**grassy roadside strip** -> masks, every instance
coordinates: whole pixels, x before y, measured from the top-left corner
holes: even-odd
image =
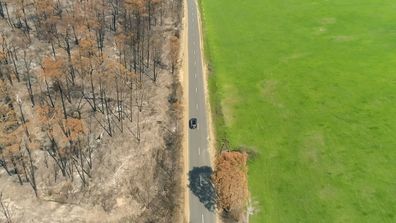
[[[215,68],[211,62],[211,53],[207,38],[206,37],[207,34],[206,29],[205,12],[202,4],[203,4],[201,0],[197,0],[201,16],[202,32],[203,43],[204,53],[204,62],[207,66],[208,82],[208,87],[209,101],[211,108],[211,115],[213,123],[214,132],[216,140],[215,145],[216,150],[219,150],[221,145],[224,140],[228,138],[223,114],[221,104],[221,97],[220,92],[217,85],[217,79],[215,73]]]
[[[237,172],[229,173],[225,173],[226,177],[225,178],[229,180],[228,183],[223,181],[217,183],[216,187],[217,192],[222,191],[220,194],[227,194],[227,197],[231,196],[240,202],[234,203],[230,206],[225,205],[220,197],[218,210],[223,210],[226,206],[232,209],[229,213],[220,212],[217,216],[217,222],[225,222],[230,219],[239,220],[246,217],[244,208],[239,208],[245,205],[249,199],[248,179],[246,163],[247,159],[246,153],[234,152],[234,153],[222,151],[226,142],[229,147],[229,140],[227,132],[227,127],[225,123],[224,115],[221,102],[222,98],[221,90],[218,85],[218,79],[216,73],[216,69],[213,63],[211,51],[207,36],[208,35],[204,9],[202,0],[197,0],[201,18],[201,31],[204,56],[204,69],[206,69],[207,82],[207,93],[209,98],[210,114],[211,121],[209,121],[210,127],[208,128],[213,128],[213,133],[215,139],[211,145],[215,147],[212,149],[216,154],[214,158],[214,169],[217,173],[221,172],[221,168],[219,165],[219,160],[228,154],[235,154],[232,156],[245,157],[244,167],[246,167],[246,172],[241,171],[242,176],[237,178],[246,180],[240,181],[232,180]],[[241,170],[240,166],[234,166],[235,170]],[[235,165],[235,162],[232,162],[227,165]],[[233,193],[236,191],[240,191],[242,193]],[[230,190],[224,188],[234,188]]]

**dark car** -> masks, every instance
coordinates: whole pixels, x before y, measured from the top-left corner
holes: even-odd
[[[195,118],[191,118],[189,121],[189,128],[192,129],[193,129],[197,128],[197,119]]]

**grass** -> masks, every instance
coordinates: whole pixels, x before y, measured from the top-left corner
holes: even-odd
[[[215,111],[214,119],[217,135],[221,138],[227,136],[232,146],[237,147],[242,145],[256,150],[259,156],[249,163],[249,186],[254,200],[258,202],[259,211],[250,220],[255,223],[280,222],[396,222],[396,24],[396,2],[392,0],[335,0],[331,1],[287,0],[247,0],[241,1],[219,0],[201,0],[204,22],[206,56],[212,69],[209,86],[212,106]]]

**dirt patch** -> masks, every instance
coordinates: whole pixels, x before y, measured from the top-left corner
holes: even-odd
[[[320,189],[318,195],[320,199],[325,200],[331,200],[336,198],[337,192],[336,188],[330,185],[326,185],[322,188]]]
[[[320,132],[307,136],[303,143],[303,146],[301,152],[301,159],[311,164],[316,165],[320,162],[321,151],[325,145],[325,141],[324,137]]]
[[[314,34],[319,35],[324,33],[327,32],[327,28],[325,27],[317,27],[319,28],[315,28]]]
[[[234,117],[235,115],[233,107],[236,105],[240,102],[240,99],[238,95],[238,91],[234,86],[228,85],[224,87],[224,91],[228,93],[223,96],[224,97],[221,101],[221,105],[224,118],[226,126],[230,127],[231,126],[232,126],[234,122]]]
[[[335,19],[337,18],[331,17],[324,17],[326,18],[322,18],[320,21],[320,22],[322,25],[326,25],[335,24],[337,20]]]
[[[265,80],[267,81],[263,81],[261,84],[262,95],[266,98],[271,99],[273,99],[276,93],[278,82],[277,80]]]
[[[281,107],[283,106],[277,93],[278,89],[278,81],[276,80],[265,80],[261,82],[260,81],[259,87],[264,100],[276,107]]]
[[[332,37],[334,40],[334,41],[339,42],[349,42],[354,40],[354,37],[353,36],[343,35],[340,35]]]

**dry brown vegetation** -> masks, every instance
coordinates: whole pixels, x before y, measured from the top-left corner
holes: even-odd
[[[177,222],[182,212],[180,202],[182,191],[180,187],[181,149],[180,103],[181,93],[176,72],[178,61],[181,0],[17,0],[0,0],[0,167],[0,198],[1,208],[0,221],[24,222]]]
[[[215,170],[213,175],[213,179],[216,190],[217,196],[217,203],[219,210],[223,210],[226,217],[230,217],[237,221],[241,221],[246,213],[246,208],[247,208],[249,192],[248,193],[247,170],[247,154],[235,151],[227,152],[225,151],[220,153],[217,157],[215,164]]]

